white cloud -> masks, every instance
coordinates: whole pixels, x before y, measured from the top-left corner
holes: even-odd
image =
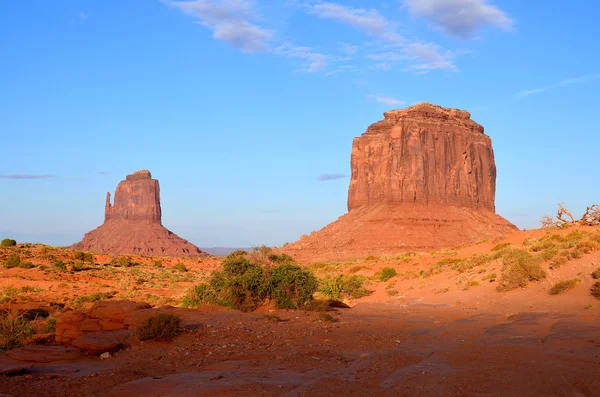
[[[472,38],[482,28],[489,25],[495,26],[505,30],[511,30],[515,22],[502,11],[498,8],[492,5],[488,4],[487,0],[403,0],[412,14],[424,17],[429,20],[436,26],[440,28],[449,35],[465,38]]]
[[[544,92],[552,89],[575,84],[579,84],[593,81],[600,80],[600,73],[596,73],[577,77],[565,79],[557,83],[543,87],[536,88],[522,91],[518,92],[516,96],[520,96],[524,97]]]
[[[328,62],[328,57],[321,53],[313,51],[310,47],[292,46],[294,45],[286,44],[275,49],[275,52],[290,58],[298,58],[303,60],[304,67],[301,71],[310,72],[315,72],[323,70],[326,66]]]
[[[213,37],[227,42],[231,45],[244,51],[251,53],[269,51],[268,41],[272,38],[273,32],[250,22],[257,18],[254,9],[254,2],[250,0],[195,0],[193,1],[167,1],[166,3],[181,10],[181,11],[198,19],[200,24],[212,30]]]
[[[82,11],[79,12],[79,17],[81,21],[87,20],[88,18],[88,14]]]
[[[380,14],[377,10],[373,9],[354,8],[335,3],[326,2],[312,5],[305,5],[309,12],[317,15],[322,18],[338,20],[348,24],[373,36],[376,36],[390,43],[401,43],[407,41],[395,31],[395,26],[386,18]]]
[[[354,55],[358,52],[359,48],[359,46],[355,45],[347,44],[349,43],[340,42],[338,45],[341,51],[347,55]]]
[[[438,46],[432,43],[428,43],[424,44],[420,43],[411,43],[404,49],[405,53],[412,61],[408,68],[410,70],[425,70],[440,69],[457,70],[457,69],[452,60],[455,56],[452,52],[444,50]]]
[[[406,102],[405,101],[397,99],[393,97],[382,95],[369,95],[368,98],[374,99],[376,102],[390,106],[397,106],[402,105]]]

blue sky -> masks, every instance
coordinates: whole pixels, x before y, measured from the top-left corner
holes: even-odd
[[[579,215],[589,203],[600,203],[598,117],[600,105],[599,5],[595,1],[581,0],[576,8],[563,1],[525,2],[518,0],[287,1],[245,0],[156,1],[152,0],[38,0],[0,1],[0,128],[2,139],[0,168],[0,237],[67,245],[103,222],[104,197],[130,172],[148,168],[161,183],[163,225],[200,246],[278,245],[322,227],[345,213],[352,138],[361,135],[368,125],[382,118],[383,111],[424,101],[469,110],[493,140],[498,170],[497,212],[521,227],[536,228],[542,215],[555,213],[556,202],[562,202]]]

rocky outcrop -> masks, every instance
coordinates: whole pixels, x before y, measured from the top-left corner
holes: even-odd
[[[351,179],[348,194],[348,213],[321,230],[302,237],[298,242],[284,246],[285,251],[300,258],[331,259],[391,254],[403,251],[421,251],[472,243],[483,239],[498,237],[517,228],[495,213],[496,168],[491,140],[484,132],[484,128],[470,119],[470,113],[463,110],[443,108],[426,102],[404,109],[385,112],[383,120],[371,125],[363,135],[354,139],[351,157]]]
[[[125,180],[120,182],[116,190],[113,204],[111,204],[111,194],[107,193],[105,208],[105,219],[104,224],[86,234],[83,240],[72,247],[79,250],[103,253],[122,254],[138,254],[168,256],[205,256],[209,255],[189,242],[181,238],[164,227],[161,222],[160,187],[158,181],[152,178],[150,172],[146,170],[141,170],[127,176]]]
[[[348,211],[364,206],[410,204],[443,204],[494,211],[496,171],[491,140],[484,132],[484,127],[471,120],[469,112],[455,109],[446,109],[426,102],[405,109],[386,112],[383,120],[371,125],[363,135],[354,139],[351,157],[351,168],[352,174],[348,196]]]
[[[82,355],[80,349],[66,346],[45,346],[29,345],[7,351],[6,355],[16,360],[28,362],[46,363],[58,361],[64,361],[77,359]]]

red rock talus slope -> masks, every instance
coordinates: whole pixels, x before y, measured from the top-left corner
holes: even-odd
[[[422,103],[405,109],[386,112],[383,120],[371,125],[363,135],[354,139],[351,157],[351,178],[348,195],[348,213],[321,230],[285,246],[285,250],[298,256],[316,259],[350,258],[371,255],[392,254],[401,251],[434,249],[472,243],[483,239],[497,237],[517,228],[495,213],[496,166],[490,138],[484,134],[483,127],[470,119],[470,113],[463,110],[449,109],[426,103]]]
[[[119,254],[139,254],[173,256],[207,256],[207,254],[162,226],[161,222],[160,189],[158,181],[152,178],[149,171],[143,170],[127,176],[125,181],[120,181],[115,193],[114,204],[110,204],[110,193],[107,194],[104,224],[86,234],[83,240],[72,247],[75,249],[95,252]]]

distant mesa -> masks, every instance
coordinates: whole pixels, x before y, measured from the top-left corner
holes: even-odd
[[[498,237],[518,228],[495,213],[496,169],[491,140],[484,132],[484,128],[472,120],[468,111],[441,107],[427,103],[421,103],[407,108],[384,113],[384,119],[371,125],[364,134],[354,139],[351,156],[351,177],[348,194],[348,213],[321,230],[285,246],[285,251],[325,259],[358,257],[369,255],[393,254],[402,251],[437,249],[471,243],[484,239]]]
[[[194,245],[178,236],[162,226],[161,220],[160,189],[158,180],[152,178],[151,173],[147,170],[141,170],[127,176],[125,180],[119,183],[115,192],[114,204],[111,204],[111,194],[107,193],[105,208],[105,219],[103,225],[87,233],[82,241],[73,245],[72,248],[85,251],[116,254],[137,254],[171,256],[207,256],[207,254]]]

